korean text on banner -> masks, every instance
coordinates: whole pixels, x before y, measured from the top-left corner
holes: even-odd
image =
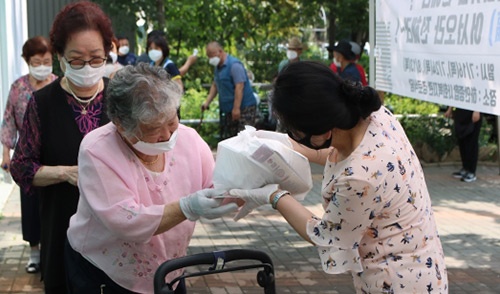
[[[500,1],[446,0],[439,1],[423,0],[402,1],[398,0],[376,0],[375,11],[376,15],[374,56],[375,60],[375,89],[436,103],[493,114],[500,115],[500,106],[497,96],[500,90]]]

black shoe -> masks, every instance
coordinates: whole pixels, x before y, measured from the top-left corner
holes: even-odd
[[[453,172],[452,175],[454,178],[461,179],[467,174],[467,171],[466,170],[462,168],[462,169],[456,172]]]
[[[37,263],[32,263],[28,264],[25,268],[26,272],[32,274],[38,273],[40,270],[40,265]]]
[[[469,183],[472,182],[476,181],[477,179],[474,173],[467,172],[462,178],[461,181]]]

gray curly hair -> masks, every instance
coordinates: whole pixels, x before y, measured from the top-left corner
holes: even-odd
[[[174,118],[180,105],[181,91],[177,83],[171,80],[169,75],[163,68],[143,63],[141,63],[136,66],[129,65],[119,70],[110,81],[107,89],[106,106],[108,116],[113,123],[121,126],[124,130],[124,136],[133,136],[142,135],[139,126],[158,122],[158,119],[164,117],[164,121]]]

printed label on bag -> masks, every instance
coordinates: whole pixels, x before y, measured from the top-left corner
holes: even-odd
[[[263,166],[273,174],[275,181],[280,182],[282,188],[290,191],[303,192],[304,188],[304,179],[300,178],[289,165],[280,154],[279,154],[265,145],[261,145],[251,156],[251,158]]]

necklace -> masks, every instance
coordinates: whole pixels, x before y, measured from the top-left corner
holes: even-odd
[[[84,100],[76,96],[76,95],[71,88],[68,82],[68,81],[66,77],[65,81],[69,91],[77,102],[79,103],[82,109],[81,112],[82,115],[86,115],[87,113],[87,109],[86,109],[92,101],[96,98],[98,93],[99,93],[100,87],[98,86],[96,91],[94,95],[89,99],[88,100]]]
[[[144,160],[136,154],[140,161],[144,164],[149,166],[153,165],[159,161],[160,157],[158,154],[156,157],[157,158],[152,161],[146,161]]]
[[[157,155],[155,159],[151,161],[146,161],[141,158],[133,148],[134,147],[131,147],[129,142],[125,139],[121,133],[117,131],[118,134],[124,143],[131,148],[132,151],[141,162],[146,165],[149,166],[153,165],[159,161],[160,157],[160,155]]]

